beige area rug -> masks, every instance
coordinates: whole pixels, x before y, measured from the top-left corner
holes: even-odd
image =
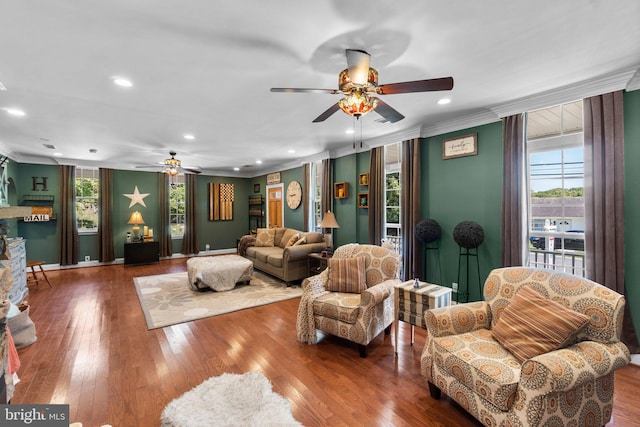
[[[250,284],[238,284],[233,290],[220,292],[209,290],[203,292],[191,290],[188,285],[187,272],[138,277],[134,278],[134,283],[146,320],[149,329],[153,329],[240,310],[294,298],[302,296],[301,286],[287,287],[285,283],[263,273],[255,271]]]
[[[289,401],[272,390],[272,386],[268,379],[260,372],[251,372],[243,374],[232,374],[226,373],[220,376],[211,378],[169,403],[162,412],[161,419],[161,427],[256,426],[302,426],[292,415]]]

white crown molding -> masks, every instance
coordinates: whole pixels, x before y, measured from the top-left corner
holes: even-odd
[[[491,107],[492,111],[497,114],[500,118],[512,115],[556,105],[610,92],[625,89],[632,78],[638,69],[638,65],[615,74],[602,76],[574,84],[518,99],[510,102]]]
[[[640,89],[640,68],[638,68],[638,69],[628,83],[626,87],[627,92],[628,91],[632,91]]]
[[[477,126],[479,126],[499,121],[500,119],[494,112],[487,110],[465,115],[452,120],[442,122],[423,126],[421,130],[420,136],[424,138],[448,133]]]

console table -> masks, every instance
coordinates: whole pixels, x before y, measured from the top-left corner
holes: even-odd
[[[395,352],[397,355],[398,349],[398,332],[399,320],[406,322],[411,324],[411,345],[414,341],[414,325],[426,329],[424,322],[424,312],[427,310],[451,305],[451,298],[452,292],[451,288],[441,286],[424,282],[419,282],[420,288],[414,288],[414,280],[410,280],[402,283],[395,286],[394,298],[395,306],[394,328],[395,334]]]
[[[158,263],[159,261],[159,242],[155,241],[150,241],[146,242],[142,242],[124,243],[124,265],[128,266]]]

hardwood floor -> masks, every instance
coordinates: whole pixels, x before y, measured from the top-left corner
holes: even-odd
[[[19,351],[22,364],[20,378],[12,403],[69,403],[71,421],[80,421],[87,427],[109,424],[115,426],[158,426],[161,412],[167,403],[210,377],[230,372],[262,371],[272,382],[274,390],[290,400],[294,417],[306,426],[417,426],[477,426],[477,422],[445,396],[438,402],[429,396],[428,388],[420,373],[419,360],[426,332],[416,327],[415,345],[410,345],[410,326],[401,322],[399,358],[394,356],[393,335],[380,335],[370,344],[368,358],[360,359],[356,345],[327,335],[314,347],[296,341],[295,323],[299,299],[291,300],[149,331],[138,301],[132,279],[139,276],[186,271],[186,259],[176,259],[149,266],[127,267],[119,265],[51,271],[47,273],[54,288],[31,286],[30,291],[31,316],[36,325],[38,340],[32,345]],[[616,373],[613,420],[609,425],[621,426],[638,425],[640,410],[635,398],[640,390],[640,367],[628,366]]]

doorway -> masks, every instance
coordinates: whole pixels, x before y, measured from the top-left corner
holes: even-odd
[[[267,220],[268,228],[283,227],[283,201],[282,203],[284,185],[281,183],[279,184],[267,185]]]

